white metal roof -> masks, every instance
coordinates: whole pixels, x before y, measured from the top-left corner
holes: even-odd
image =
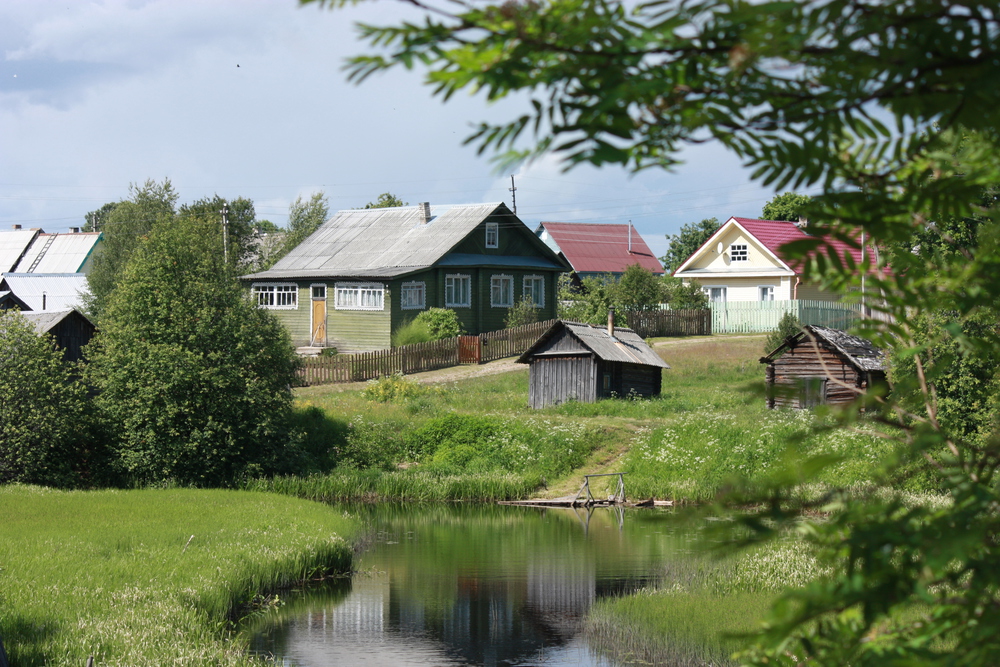
[[[32,241],[39,232],[36,230],[27,230],[23,231],[6,231],[0,232],[0,273],[13,271],[19,260],[29,247]]]
[[[28,305],[35,312],[43,311],[42,303],[44,293],[45,306],[44,311],[57,311],[82,308],[83,295],[90,295],[86,275],[77,273],[48,274],[28,273],[5,273],[0,276],[0,290],[9,290]]]
[[[19,273],[70,273],[79,272],[100,239],[100,232],[84,233],[39,234],[13,271]]]

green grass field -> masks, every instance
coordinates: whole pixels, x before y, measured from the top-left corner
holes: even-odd
[[[0,632],[13,666],[58,665],[81,667],[92,654],[98,665],[241,665],[250,663],[236,620],[251,613],[261,596],[315,575],[349,571],[352,557],[348,541],[357,529],[354,521],[328,506],[279,495],[219,490],[157,490],[62,492],[34,487],[0,486],[0,516],[4,516],[0,552]]]

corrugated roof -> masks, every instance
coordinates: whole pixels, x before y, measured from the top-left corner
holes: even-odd
[[[555,246],[561,251],[577,273],[622,273],[629,266],[637,263],[657,274],[664,273],[661,264],[635,229],[631,228],[631,252],[629,252],[629,239],[630,225],[625,224],[541,222],[537,233],[547,232]]]
[[[848,361],[854,364],[857,368],[867,371],[886,371],[886,355],[868,340],[843,331],[815,325],[805,325],[804,330],[793,337],[795,345],[808,344],[807,337],[811,336],[821,343],[826,343]],[[789,344],[786,342],[761,359],[761,363],[768,363],[776,358],[784,350],[790,348]]]
[[[99,232],[80,233],[39,234],[12,272],[19,273],[68,273],[79,272],[102,236]]]
[[[68,310],[37,312],[33,311],[20,313],[20,314],[34,326],[36,333],[45,333],[50,331],[54,328],[67,317],[76,312],[73,308]],[[86,319],[81,313],[80,317]]]
[[[608,335],[607,327],[560,320],[553,324],[516,362],[526,364],[533,353],[562,328],[566,329],[586,347],[603,360],[653,366],[664,368],[671,368],[643,339],[631,329],[614,327],[614,339]]]
[[[420,206],[340,211],[269,270],[246,276],[251,279],[265,279],[306,277],[392,277],[423,269],[435,264],[452,248],[494,213],[510,216],[517,225],[524,225],[501,203],[431,206],[431,221],[424,224]]]
[[[0,232],[0,273],[11,272],[28,249],[32,241],[39,232],[36,230],[27,230],[25,231],[6,231]]]
[[[793,222],[763,220],[735,217],[734,219],[772,252],[788,264],[788,261],[780,251],[782,245],[789,242],[804,239],[812,238]],[[827,241],[832,249],[842,258],[845,252],[849,252],[857,264],[861,264],[862,258],[861,248],[852,248],[842,241],[834,239],[828,239]]]
[[[25,273],[4,273],[0,278],[0,288],[11,291],[34,311],[42,311],[43,292],[45,296],[45,311],[58,311],[82,307],[83,295],[89,295],[89,288],[86,275],[77,273],[51,274]]]

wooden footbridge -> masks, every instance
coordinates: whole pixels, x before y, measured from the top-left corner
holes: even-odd
[[[500,504],[542,507],[595,507],[600,506],[637,507],[672,506],[674,501],[658,501],[651,499],[635,502],[628,502],[626,495],[624,477],[624,472],[583,475],[585,480],[575,495],[556,498],[518,500],[514,501],[502,501]],[[598,477],[618,477],[617,484],[614,491],[605,498],[598,498],[593,495],[590,484],[590,479]]]

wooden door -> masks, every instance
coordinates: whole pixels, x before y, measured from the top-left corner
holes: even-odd
[[[311,305],[312,309],[311,320],[311,340],[310,345],[313,347],[325,347],[327,344],[327,333],[326,320],[327,314],[326,285],[311,285],[311,292],[312,296]]]

